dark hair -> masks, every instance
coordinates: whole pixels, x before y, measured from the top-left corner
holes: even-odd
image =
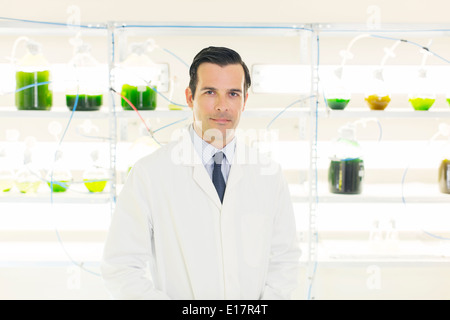
[[[235,51],[231,49],[223,47],[215,47],[211,46],[201,50],[194,58],[189,70],[190,78],[189,87],[194,98],[195,93],[198,82],[198,67],[203,63],[210,63],[218,65],[223,67],[232,64],[239,64],[243,67],[244,73],[244,94],[246,94],[248,89],[251,84],[251,79],[249,71],[246,65],[243,61],[240,55]]]

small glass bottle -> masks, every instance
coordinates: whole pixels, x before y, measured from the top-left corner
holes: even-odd
[[[42,53],[41,45],[28,39],[27,41],[27,52],[23,58],[18,63],[16,67],[16,84],[15,103],[18,110],[50,110],[52,106],[53,93],[52,93],[50,81],[50,67],[48,62]]]
[[[364,175],[364,162],[362,158],[362,150],[355,138],[355,130],[354,125],[349,124],[339,129],[339,138],[333,143],[332,150],[330,157],[330,164],[328,174],[329,191],[332,193],[343,194],[358,194],[362,192],[362,188]]]

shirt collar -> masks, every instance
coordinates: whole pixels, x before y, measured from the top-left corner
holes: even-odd
[[[221,151],[225,154],[225,162],[231,163],[235,153],[236,137],[234,137],[223,149],[218,149],[204,140],[197,134],[193,128],[193,124],[189,128],[193,144],[196,151],[202,160],[203,166],[213,161],[212,157],[216,152]]]

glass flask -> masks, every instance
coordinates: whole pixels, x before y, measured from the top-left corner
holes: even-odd
[[[102,192],[105,188],[107,184],[109,177],[108,170],[100,166],[98,162],[98,151],[93,151],[91,154],[92,164],[89,168],[84,171],[83,176],[83,181],[85,186],[89,192],[94,193]]]
[[[364,175],[364,162],[362,158],[362,150],[355,138],[355,130],[354,125],[349,124],[339,129],[339,138],[333,142],[330,158],[330,164],[328,174],[329,191],[332,193],[343,194],[358,194],[362,192],[362,188]]]
[[[52,106],[53,93],[52,93],[50,81],[50,67],[48,62],[42,53],[41,45],[28,39],[27,42],[27,51],[23,58],[19,60],[16,66],[16,86],[15,101],[16,107],[20,110],[50,110]]]
[[[372,81],[369,85],[368,89],[366,91],[365,96],[365,100],[368,106],[372,110],[383,110],[387,107],[391,100],[386,84],[383,77],[383,70],[375,70]]]
[[[72,112],[76,103],[76,111],[98,111],[101,107],[103,103],[103,94],[105,90],[105,75],[98,61],[92,56],[90,44],[82,43],[76,46],[75,51],[75,55],[69,63],[69,83],[66,92],[66,105]]]
[[[414,84],[414,90],[409,95],[409,101],[414,109],[418,111],[425,111],[429,110],[434,103],[436,98],[436,95],[427,77],[427,73],[425,69],[420,69],[418,73],[418,77]]]
[[[351,98],[351,94],[348,90],[347,86],[345,82],[342,78],[342,71],[336,70],[333,75],[331,80],[327,82],[325,91],[327,104],[330,109],[337,110],[343,110],[349,103]]]
[[[62,155],[63,155],[61,151],[57,151],[56,160],[52,168],[47,172],[46,179],[48,185],[52,192],[66,192],[73,180],[72,175],[70,171],[64,164],[62,160]]]
[[[133,110],[133,108],[129,102],[138,110],[154,110],[157,106],[157,84],[159,80],[159,70],[157,66],[149,57],[146,52],[149,45],[147,41],[142,43],[134,43],[130,46],[131,52],[120,67],[121,79],[121,94],[124,98],[121,99],[121,105],[124,110]]]

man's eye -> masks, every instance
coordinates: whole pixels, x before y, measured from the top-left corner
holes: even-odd
[[[239,93],[235,92],[231,92],[230,95],[234,97],[238,97],[239,95]]]
[[[210,90],[206,91],[205,90],[205,94],[209,95],[214,94],[214,91]]]

